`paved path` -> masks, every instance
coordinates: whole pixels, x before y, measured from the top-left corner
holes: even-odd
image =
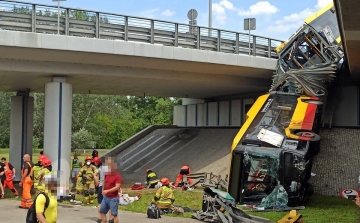
[[[59,204],[58,211],[58,219],[57,223],[83,223],[96,222],[97,218],[97,210],[95,207],[81,206],[67,205]],[[3,199],[5,200],[0,200],[0,223],[6,223],[25,222],[27,210],[22,209],[18,208],[20,201]],[[119,210],[120,223],[154,223],[153,219],[148,219],[145,214],[129,212]],[[170,217],[165,216],[155,222],[162,223],[182,223],[201,222],[193,219]]]

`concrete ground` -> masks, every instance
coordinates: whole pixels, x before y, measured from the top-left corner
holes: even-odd
[[[95,207],[83,206],[79,206],[59,204],[58,209],[58,218],[57,223],[68,223],[72,222],[77,223],[83,223],[96,222],[97,218],[97,210]],[[21,201],[4,199],[5,200],[0,200],[0,223],[6,223],[25,222],[27,210],[22,209],[18,208]],[[153,219],[148,219],[146,214],[137,213],[122,211],[119,210],[119,218],[121,223],[142,223],[153,222]],[[201,222],[193,219],[172,217],[163,216],[161,219],[156,220],[156,222],[161,223],[178,223]]]

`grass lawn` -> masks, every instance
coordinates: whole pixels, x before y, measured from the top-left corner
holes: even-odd
[[[360,218],[360,208],[356,206],[354,202],[338,197],[313,196],[307,204],[305,210],[297,211],[302,215],[302,219],[307,223],[327,223],[331,222],[342,223],[357,223]],[[176,205],[185,206],[194,209],[201,209],[203,191],[199,189],[192,191],[182,191],[178,189],[175,192],[176,201],[175,202]],[[148,202],[150,202],[155,193],[155,190],[148,189],[140,191],[123,190],[123,193],[127,193],[131,196],[136,196],[136,194],[140,192],[142,194],[142,198],[138,201],[128,206],[120,206],[121,210],[146,213]],[[270,219],[272,222],[276,222],[289,212],[253,212],[247,211],[248,214]],[[190,217],[192,213],[185,213],[184,217]]]

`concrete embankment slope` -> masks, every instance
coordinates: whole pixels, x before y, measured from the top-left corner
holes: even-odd
[[[176,127],[172,128],[157,128],[152,131],[148,131],[132,143],[127,143],[126,147],[120,145],[108,154],[115,156],[119,166],[125,182],[144,182],[146,177],[145,170],[149,168],[155,171],[159,177],[169,177],[173,182],[179,171],[181,166],[186,165],[190,166],[192,172],[210,172],[224,176],[228,174],[229,162],[230,146],[234,137],[238,131],[238,128],[183,128]]]

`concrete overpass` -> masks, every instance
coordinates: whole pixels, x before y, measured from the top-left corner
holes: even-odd
[[[72,84],[74,93],[85,93],[102,94],[166,96],[201,98],[208,98],[216,96],[229,95],[267,91],[270,85],[272,73],[276,66],[276,59],[243,55],[174,47],[132,42],[84,38],[79,37],[10,31],[0,31],[0,71],[1,91],[17,91],[28,88],[35,92],[44,92],[45,83],[50,82],[53,75],[66,77],[68,83]]]
[[[360,2],[356,0],[334,0],[335,10],[336,10],[341,37],[346,57],[350,71],[352,77],[359,83],[360,79],[360,22],[359,24],[360,13],[358,9],[360,8]]]
[[[3,84],[0,87],[0,91],[16,91],[28,88],[32,91],[44,93],[44,84],[50,81],[53,75],[65,76],[68,83],[72,84],[73,93],[109,94],[167,96],[199,98],[208,98],[238,94],[263,92],[268,90],[272,73],[275,68],[277,55],[273,50],[281,41],[253,35],[249,39],[248,34],[157,20],[78,9],[61,8],[60,35],[54,35],[57,31],[57,7],[1,0],[0,5],[0,51],[0,77]],[[89,16],[85,19],[74,16],[74,11]]]
[[[137,17],[69,8],[61,8],[60,35],[57,35],[57,7],[4,0],[0,0],[0,91],[18,91],[17,95],[12,98],[11,106],[10,147],[10,161],[19,170],[22,161],[18,159],[25,153],[32,154],[33,99],[29,95],[29,91],[45,93],[44,151],[53,162],[54,170],[63,171],[65,177],[60,179],[63,185],[68,178],[70,165],[72,97],[72,93],[113,94],[148,96],[171,96],[189,98],[214,99],[220,97],[251,97],[246,102],[234,101],[230,103],[212,104],[203,107],[200,119],[210,125],[239,126],[246,110],[258,94],[268,91],[271,81],[271,77],[277,62],[277,56],[274,49],[281,41],[259,36],[252,36],[242,33]],[[196,107],[192,106],[189,110],[189,114]]]

